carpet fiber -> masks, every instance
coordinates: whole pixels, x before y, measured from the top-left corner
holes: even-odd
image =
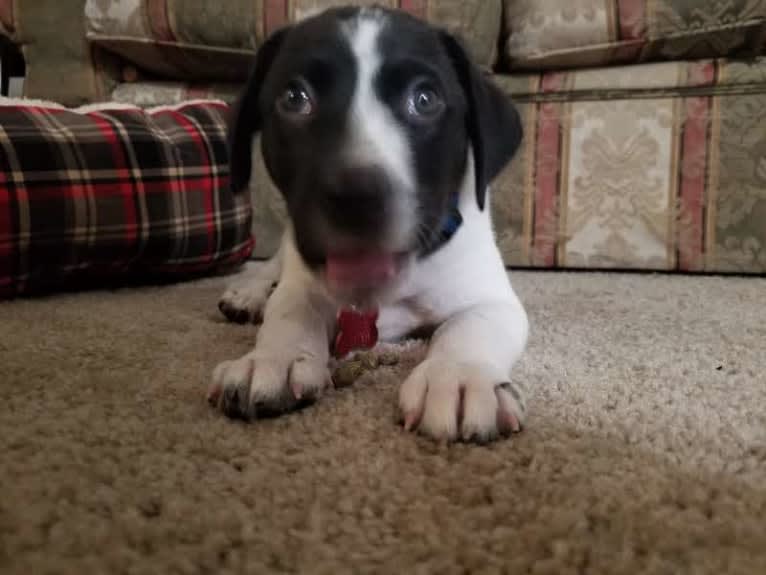
[[[424,352],[421,344],[404,348],[400,365],[374,372],[351,388],[335,391],[314,407],[283,418],[250,425],[229,422],[206,406],[203,395],[214,364],[248,351],[257,328],[227,324],[217,314],[216,301],[227,279],[219,278],[181,285],[65,295],[0,304],[0,569],[1,573],[241,573],[294,572],[335,575],[343,573],[744,573],[766,574],[766,279],[515,273],[514,282],[530,313],[532,333],[528,352],[513,376],[533,388],[528,428],[519,436],[487,446],[441,445],[404,433],[395,423],[396,385]]]

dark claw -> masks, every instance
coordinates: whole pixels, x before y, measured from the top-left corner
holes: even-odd
[[[258,401],[253,404],[250,411],[252,419],[270,419],[279,417],[287,413],[298,411],[310,406],[316,402],[316,397],[312,396],[305,396],[298,400],[291,396],[272,402]]]
[[[465,407],[465,386],[461,385],[459,389],[459,395],[458,408],[457,415],[458,429],[462,429]]]
[[[228,417],[234,419],[248,419],[246,411],[244,407],[246,403],[241,396],[242,390],[237,387],[228,387],[223,391],[222,404],[222,412]]]
[[[258,419],[273,419],[290,412],[301,410],[315,403],[317,398],[312,395],[304,397],[298,400],[291,396],[274,401],[257,401],[249,405],[247,399],[242,395],[247,395],[247,391],[237,387],[229,387],[224,390],[220,403],[222,412],[229,418],[250,421]]]
[[[258,401],[253,404],[251,409],[256,419],[269,419],[278,417],[288,410],[281,406],[276,406],[263,401]]]
[[[250,313],[245,309],[236,308],[221,300],[218,305],[220,311],[229,321],[240,324],[245,324],[251,321]]]
[[[466,438],[462,437],[462,434],[459,439],[462,443],[466,443],[480,445],[487,445],[493,442],[497,437],[495,434],[481,435],[475,433]]]
[[[240,324],[250,323],[250,315],[248,311],[240,309],[241,310],[234,310],[233,317],[233,322]]]
[[[518,390],[509,382],[504,382],[496,385],[496,389],[501,389],[510,393],[515,400],[520,404],[522,403],[522,397]]]

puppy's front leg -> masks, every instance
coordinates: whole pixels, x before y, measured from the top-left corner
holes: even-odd
[[[498,436],[520,431],[526,411],[525,387],[522,383],[510,381],[511,369],[525,347],[528,329],[527,317],[519,301],[480,304],[458,313],[443,324],[434,335],[426,358],[401,385],[399,400],[402,417],[406,429],[416,429],[436,439],[488,441]]]
[[[256,273],[247,273],[226,289],[219,302],[219,310],[231,321],[238,323],[256,323],[262,320],[267,301],[278,283],[282,272],[282,247],[272,258],[258,266]]]
[[[258,335],[255,349],[239,359],[222,363],[214,369],[212,385],[208,396],[211,403],[217,406],[229,417],[251,419],[276,415],[292,410],[304,404],[314,401],[331,382],[328,368],[330,335],[335,319],[335,308],[323,295],[313,288],[312,283],[299,277],[284,276],[269,300],[264,315],[264,321]]]

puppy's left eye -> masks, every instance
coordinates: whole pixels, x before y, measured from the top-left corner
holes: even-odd
[[[415,121],[429,121],[435,119],[441,114],[445,107],[445,103],[434,86],[428,81],[420,80],[413,83],[407,92],[406,105],[406,110],[408,117]]]
[[[315,107],[314,99],[310,88],[307,83],[301,80],[293,80],[287,86],[276,102],[277,108],[282,114],[290,116],[305,117],[312,115],[314,111]]]

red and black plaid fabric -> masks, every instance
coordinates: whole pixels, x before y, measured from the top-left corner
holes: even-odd
[[[204,272],[245,261],[253,249],[250,200],[247,194],[234,195],[229,191],[228,158],[225,142],[225,104],[217,102],[191,102],[180,106],[147,111],[136,108],[89,111],[68,110],[54,106],[23,104],[8,105],[0,101],[0,296],[11,296],[41,288],[61,287],[71,280],[129,278],[145,275],[173,276]]]

